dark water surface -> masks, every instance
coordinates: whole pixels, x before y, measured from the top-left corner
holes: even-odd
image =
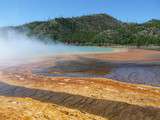
[[[92,58],[81,58],[78,60],[64,60],[58,61],[57,60],[56,65],[38,70],[33,70],[34,73],[47,76],[54,77],[90,77],[109,78],[115,80],[131,83],[142,84],[157,86],[160,86],[160,66],[159,64],[153,65],[155,64],[146,64],[126,63],[113,63],[100,60]]]

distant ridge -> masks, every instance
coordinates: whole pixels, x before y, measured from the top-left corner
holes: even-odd
[[[43,38],[48,38],[55,42],[62,42],[67,44],[86,45],[96,45],[100,46],[117,45],[128,45],[137,46],[160,45],[160,20],[153,19],[147,22],[141,24],[135,23],[127,23],[120,21],[113,17],[109,15],[105,14],[94,14],[90,15],[87,15],[78,17],[64,18],[62,17],[53,19],[46,21],[37,21],[18,26],[14,28],[20,31],[24,31],[28,30],[27,35],[31,36],[35,36],[43,40],[45,39]]]

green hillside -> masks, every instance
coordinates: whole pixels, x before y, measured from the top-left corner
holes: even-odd
[[[20,31],[28,31],[27,35],[31,36],[35,36],[43,40],[46,40],[43,38],[48,38],[54,41],[62,42],[67,44],[86,45],[97,45],[101,46],[112,45],[132,45],[139,46],[146,45],[144,46],[153,45],[160,45],[160,20],[156,20],[154,19],[142,24],[130,23],[125,23],[118,20],[106,14],[93,14],[95,15],[90,15],[78,17],[66,18],[60,17],[62,18],[56,18],[52,20],[44,21],[39,21],[26,24],[19,26],[15,27]]]

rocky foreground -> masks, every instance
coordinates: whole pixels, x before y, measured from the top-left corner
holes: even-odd
[[[35,63],[17,66],[18,67],[9,67],[1,70],[0,75],[0,119],[5,120],[160,120],[160,88],[158,87],[149,86],[132,84],[115,81],[110,79],[102,78],[88,78],[78,77],[74,78],[68,77],[53,77],[36,74],[33,71],[41,69],[45,67],[55,66],[55,60],[67,60],[78,59],[82,56],[76,55],[71,56],[62,57],[62,56],[51,58],[46,59]],[[158,63],[159,59],[159,52],[155,51],[135,50],[127,52],[107,54],[87,55],[82,55],[84,57],[97,58],[102,60],[111,61],[132,62],[136,61],[141,62],[150,62]]]

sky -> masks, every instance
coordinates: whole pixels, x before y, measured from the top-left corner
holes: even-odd
[[[136,22],[141,23],[146,21],[150,19],[160,19],[160,0],[0,0],[0,26],[13,26],[22,24],[27,23],[33,21],[39,21],[51,19],[57,17],[68,17],[86,15],[91,14],[102,13],[106,13],[122,21],[129,22]]]

